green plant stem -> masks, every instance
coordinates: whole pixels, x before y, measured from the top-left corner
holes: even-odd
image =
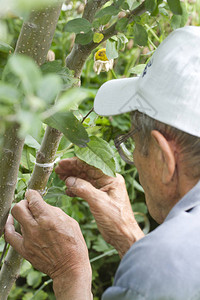
[[[98,260],[106,256],[113,254],[118,254],[117,250],[115,249],[111,249],[113,250],[110,250],[98,256],[91,259],[90,258],[90,263],[94,263],[93,262]]]
[[[38,293],[42,290],[43,290],[43,288],[47,286],[49,283],[54,282],[52,281],[54,280],[50,279],[46,281],[41,285],[41,286],[34,294],[29,300],[33,300]]]

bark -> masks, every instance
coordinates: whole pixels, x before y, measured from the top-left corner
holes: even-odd
[[[61,9],[62,4],[59,0],[57,5],[53,7],[47,7],[46,9],[39,11],[34,11],[30,14],[29,18],[23,25],[17,44],[15,53],[25,54],[33,58],[38,65],[40,65],[45,62],[48,51],[51,44]],[[6,132],[4,142],[3,151],[0,162],[1,164],[0,183],[1,181],[0,190],[1,199],[0,204],[0,217],[1,231],[2,233],[13,198],[17,177],[21,155],[23,147],[23,140],[18,139],[18,128],[17,124],[13,124],[11,128]],[[19,254],[14,251],[12,247],[10,247],[2,268],[0,274],[0,300],[6,300],[13,284],[18,276],[22,259]],[[52,162],[55,157],[49,158],[47,154],[46,158]],[[48,128],[46,132],[54,132],[55,130]],[[57,132],[56,134],[60,139],[61,134]],[[54,156],[56,151],[52,151],[52,156]],[[45,176],[45,186],[48,180]],[[52,137],[52,141],[54,141],[53,136]],[[59,141],[55,143],[58,145]],[[48,172],[48,179],[50,174]]]
[[[0,217],[0,235],[2,235],[7,218],[14,196],[15,187],[17,180],[19,164],[20,164],[21,154],[23,147],[23,140],[18,138],[18,130],[19,126],[16,124],[12,124],[7,130],[4,135],[3,147],[0,159]]]
[[[47,163],[51,163],[55,160],[55,156],[62,134],[57,130],[50,127],[47,127],[41,146],[41,147],[37,154],[36,158],[36,162],[42,164]],[[53,165],[52,167],[42,167],[35,165],[31,178],[28,185],[28,188],[38,190],[41,194],[42,196],[45,192],[45,189],[50,175],[51,175],[53,169]]]
[[[49,7],[43,10],[39,11],[32,11],[27,21],[23,25],[17,44],[17,52],[29,56],[34,59],[37,64],[40,65],[44,63],[46,59],[48,51],[51,45],[57,23],[60,13],[62,4],[59,0],[57,6]]]

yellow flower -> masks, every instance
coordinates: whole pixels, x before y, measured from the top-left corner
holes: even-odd
[[[111,69],[112,69],[114,64],[114,60],[113,59],[109,60],[106,55],[106,49],[104,48],[102,48],[95,53],[94,58],[94,65],[93,67],[95,72],[99,75],[101,71],[102,72],[107,72]]]

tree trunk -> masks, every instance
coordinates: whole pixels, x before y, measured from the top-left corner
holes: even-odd
[[[53,38],[58,19],[61,11],[62,4],[59,0],[56,6],[52,7],[50,6],[43,10],[38,11],[34,11],[30,14],[29,18],[23,25],[17,44],[15,53],[19,53],[27,55],[33,58],[38,65],[40,65],[44,63]],[[1,197],[0,206],[0,215],[1,233],[2,233],[9,211],[13,199],[21,155],[23,147],[23,141],[18,138],[18,125],[13,123],[11,128],[6,131],[4,142],[3,151],[0,162],[1,166],[0,181],[1,179],[0,192]],[[10,247],[3,266],[0,273],[0,300],[6,300],[11,288],[19,273],[22,258]],[[56,145],[60,142],[57,140]],[[61,134],[59,136],[60,139]]]

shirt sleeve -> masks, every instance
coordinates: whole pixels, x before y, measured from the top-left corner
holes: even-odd
[[[125,288],[117,286],[113,286],[113,287],[108,288],[104,293],[101,299],[102,300],[138,300],[146,300],[145,296],[142,295],[136,291],[134,291],[130,289]]]

